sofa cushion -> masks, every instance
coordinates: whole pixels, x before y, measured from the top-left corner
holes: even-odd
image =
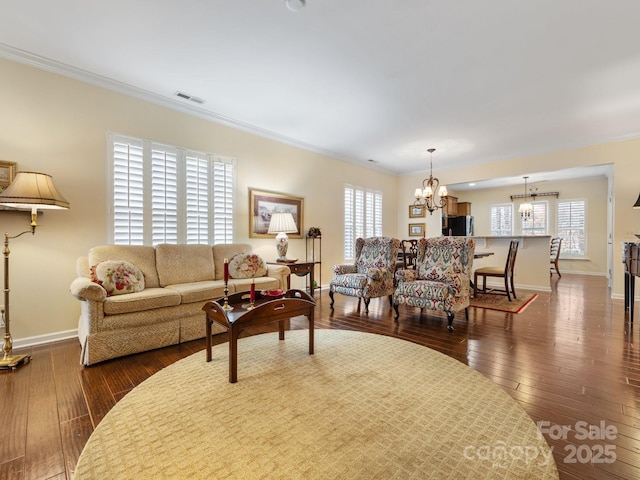
[[[224,275],[224,259],[231,259],[236,255],[242,253],[251,253],[253,252],[251,244],[239,243],[235,243],[231,244],[217,244],[212,247],[214,259],[215,271],[215,280],[222,280]]]
[[[224,283],[220,281],[199,281],[201,282],[188,283],[184,283],[173,285],[168,285],[164,288],[174,290],[180,294],[182,304],[197,302],[204,302],[218,299],[224,296]]]
[[[257,277],[259,278],[243,279],[231,279],[229,282],[229,293],[235,293],[249,291],[253,282],[256,290],[266,290],[281,289],[282,287],[279,280],[271,277]],[[286,289],[286,284],[284,286]]]
[[[234,256],[229,262],[229,274],[230,278],[239,279],[261,277],[266,274],[267,270],[263,259],[256,254],[248,253],[242,253]]]
[[[124,295],[107,297],[104,303],[104,311],[105,315],[111,315],[135,312],[179,305],[181,301],[181,297],[179,293],[174,290],[163,288],[148,288],[140,292]]]
[[[189,244],[176,245],[172,244],[162,244],[156,246],[156,263],[160,286],[163,286],[202,281],[210,281],[214,280],[214,266],[212,249],[209,245]]]
[[[139,292],[145,289],[144,277],[141,271],[134,265],[129,262],[114,260],[107,260],[91,267],[91,280],[96,283],[100,284],[105,290],[108,296],[125,294]]]
[[[156,257],[155,248],[151,246],[129,245],[105,245],[91,248],[88,255],[88,265],[96,265],[101,262],[109,260],[121,260],[126,261],[134,265],[141,270],[144,276],[145,284],[145,288],[154,288],[160,286],[156,267]]]

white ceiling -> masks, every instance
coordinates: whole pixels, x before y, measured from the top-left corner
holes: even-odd
[[[129,93],[306,148],[401,175],[428,169],[427,147],[437,148],[433,158],[434,171],[450,166],[463,166],[638,136],[640,129],[640,2],[636,0],[529,0],[307,0],[307,6],[296,13],[286,9],[283,0],[113,0],[106,2],[75,0],[20,0],[0,5],[0,55]],[[175,97],[177,90],[205,100],[202,105]]]

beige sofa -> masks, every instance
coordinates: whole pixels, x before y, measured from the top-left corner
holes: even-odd
[[[198,245],[175,245],[163,244],[156,247],[113,245],[93,247],[87,256],[79,258],[76,265],[78,278],[71,283],[70,292],[82,302],[78,330],[78,335],[82,347],[81,363],[88,365],[109,359],[204,337],[205,325],[203,306],[207,301],[224,296],[224,258],[231,259],[237,254],[253,252],[250,244]],[[104,262],[113,260],[133,264],[144,277],[142,291],[108,296],[102,285],[92,281],[92,269]],[[267,265],[267,275],[255,279],[256,289],[285,289],[290,269],[283,265]],[[250,289],[251,279],[229,279],[229,294]]]

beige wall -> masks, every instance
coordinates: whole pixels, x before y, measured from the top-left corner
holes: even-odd
[[[319,226],[323,233],[323,284],[331,279],[331,264],[342,262],[342,186],[348,183],[381,190],[384,196],[384,235],[407,238],[408,205],[413,202],[412,192],[425,175],[396,177],[260,137],[64,77],[0,59],[0,159],[18,162],[19,169],[45,172],[52,175],[59,189],[71,203],[71,210],[48,212],[39,217],[40,226],[35,236],[25,235],[11,242],[11,312],[13,337],[17,340],[75,330],[80,305],[68,292],[68,286],[75,275],[75,260],[92,246],[106,242],[106,133],[110,131],[238,158],[236,241],[251,241],[259,253],[268,258],[275,255],[274,241],[248,239],[248,187],[285,192],[305,198],[304,227]],[[614,293],[619,297],[623,290],[622,265],[619,261],[619,243],[624,240],[635,240],[633,232],[640,232],[640,212],[631,209],[639,190],[640,138],[619,142],[494,163],[482,166],[433,172],[446,184],[487,179],[495,172],[508,176],[586,165],[614,164]],[[12,235],[28,227],[28,214],[0,212],[0,229]],[[438,212],[426,218],[428,237],[439,234],[440,216]],[[290,256],[304,258],[304,240],[291,240]]]
[[[495,162],[484,165],[435,171],[434,173],[443,183],[449,185],[490,179],[496,177],[520,176],[537,172],[546,172],[583,166],[612,165],[613,199],[612,259],[613,275],[613,296],[620,299],[623,295],[624,281],[624,269],[621,260],[621,241],[635,241],[634,233],[640,232],[640,210],[631,209],[640,192],[640,137],[610,143],[566,150],[533,156]],[[405,231],[407,222],[406,206],[413,202],[412,194],[417,184],[422,181],[423,175],[413,175],[399,178],[398,187],[398,230]],[[589,253],[592,264],[585,262],[583,268],[587,268],[586,272],[605,272],[601,268],[603,260],[594,253],[593,259]],[[571,270],[579,271],[580,265],[576,260],[571,263]],[[596,232],[597,240],[593,240],[589,231],[590,243],[601,244],[601,239]],[[601,224],[606,231],[606,214]],[[593,202],[589,202],[590,208],[594,208]],[[602,197],[602,203],[606,202],[606,197]],[[557,190],[562,191],[563,186],[559,186]],[[594,221],[590,212],[590,221]]]
[[[396,235],[396,177],[283,144],[67,78],[0,59],[0,159],[17,162],[19,170],[41,171],[52,175],[58,188],[71,204],[71,210],[47,212],[39,217],[40,226],[35,236],[25,235],[10,242],[11,331],[18,346],[20,339],[76,329],[80,303],[68,293],[68,286],[75,276],[75,260],[92,246],[107,243],[106,198],[106,133],[110,131],[237,158],[238,165],[236,202],[235,241],[251,242],[257,251],[266,258],[276,258],[275,240],[248,239],[248,187],[287,193],[305,198],[304,227],[320,226],[323,234],[323,284],[331,280],[331,264],[342,263],[343,224],[343,186],[345,182],[382,191],[384,200],[383,235]],[[0,212],[1,229],[12,235],[29,227],[28,213]],[[305,258],[305,240],[291,239],[288,257]],[[303,287],[303,279],[294,276],[293,287]]]
[[[559,200],[585,199],[586,203],[587,223],[586,258],[578,260],[560,260],[561,273],[585,273],[601,275],[607,275],[607,203],[608,180],[605,176],[577,180],[558,182],[549,181],[533,185],[538,188],[538,192],[560,192],[559,198],[551,197],[538,197],[537,201],[544,201],[548,203],[549,220],[548,225],[549,229],[548,234],[552,236],[556,235],[556,205]],[[511,203],[510,196],[524,192],[524,186],[516,188],[512,187],[459,191],[451,190],[452,195],[457,196],[462,201],[472,203],[472,213],[475,223],[475,234],[479,236],[490,236],[490,206],[499,203]],[[514,214],[516,215],[513,235],[521,235],[521,223],[517,215],[517,210],[523,199],[514,199]]]

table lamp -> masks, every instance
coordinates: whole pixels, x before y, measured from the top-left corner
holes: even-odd
[[[268,234],[276,234],[276,245],[278,253],[278,262],[287,262],[286,254],[288,249],[288,238],[287,233],[292,233],[299,232],[293,217],[289,211],[284,213],[276,213],[272,214],[268,230]]]
[[[16,238],[27,233],[35,234],[37,215],[37,209],[69,209],[69,204],[54,186],[51,175],[33,172],[18,172],[14,180],[0,195],[0,205],[6,206],[18,209],[31,209],[31,228],[13,236],[5,232],[4,249],[4,314],[5,326],[4,345],[3,349],[4,355],[0,363],[0,369],[14,369],[30,360],[30,355],[12,355],[12,348],[13,344],[10,329],[9,280],[9,240]]]

